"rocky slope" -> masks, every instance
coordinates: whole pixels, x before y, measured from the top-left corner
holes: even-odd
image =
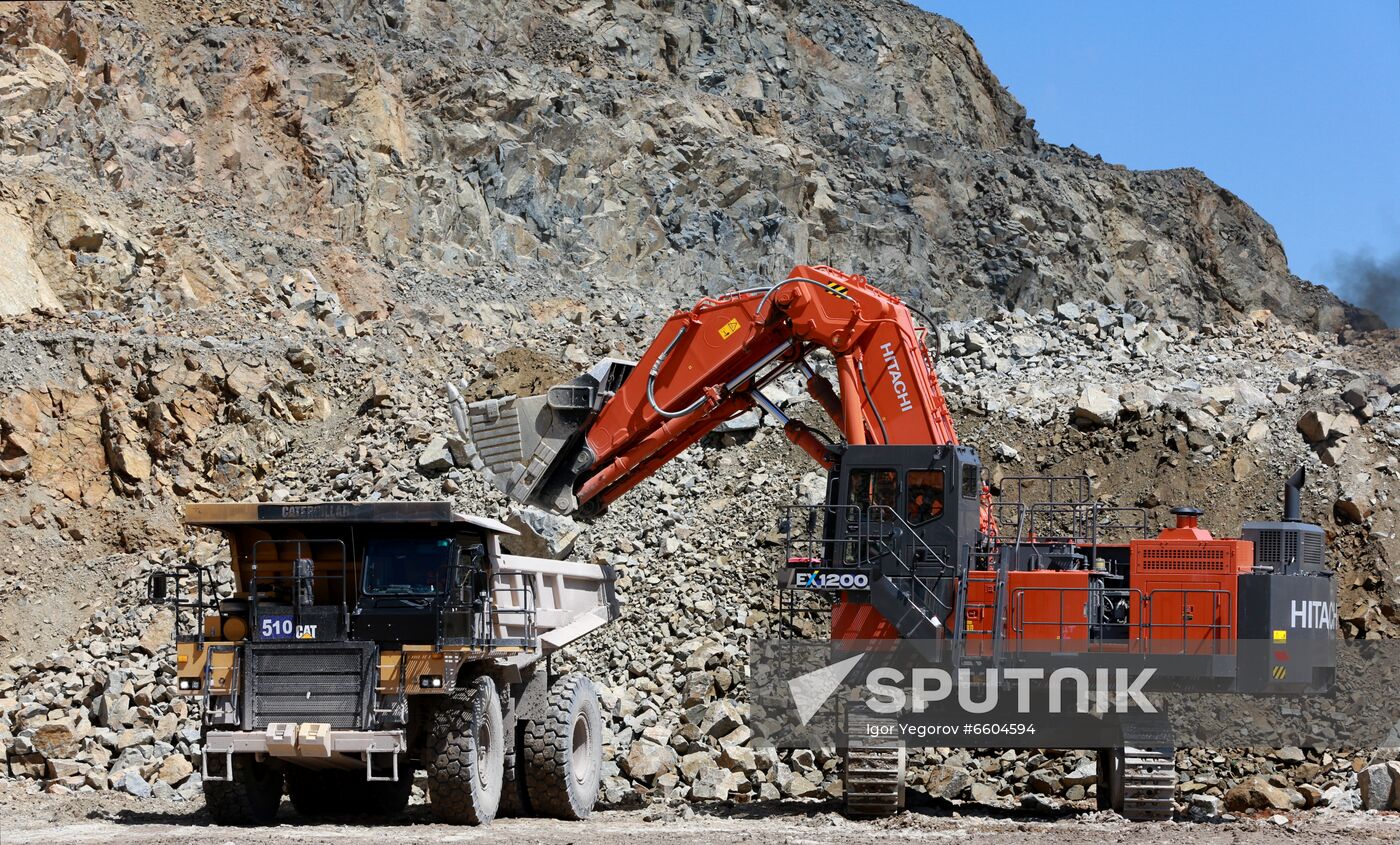
[[[0,678],[0,769],[36,788],[198,794],[186,757],[196,747],[162,669],[169,619],[136,603],[149,566],[182,558],[217,559],[216,547],[179,529],[179,507],[193,499],[454,498],[466,509],[505,515],[506,507],[454,450],[440,385],[465,373],[476,396],[541,389],[604,354],[636,355],[668,309],[813,259],[867,272],[943,319],[940,368],[962,431],[1003,473],[1087,471],[1115,502],[1145,506],[1157,525],[1173,503],[1209,503],[1211,528],[1231,534],[1243,519],[1277,513],[1277,480],[1300,461],[1313,473],[1305,515],[1328,526],[1350,636],[1394,636],[1397,624],[1396,454],[1400,436],[1396,339],[1324,291],[1290,276],[1273,230],[1241,202],[1193,171],[1135,173],[1043,142],[956,24],[892,3],[678,3],[248,2],[227,6],[135,0],[74,5],[0,3],[0,367],[0,652],[10,663]],[[778,433],[763,425],[710,439],[637,490],[581,538],[576,556],[618,565],[628,612],[616,631],[574,656],[608,682],[614,734],[611,801],[639,792],[697,798],[814,795],[834,787],[830,756],[770,757],[744,744],[742,662],[748,637],[772,629],[771,549],[761,536],[781,505],[820,486]],[[1084,799],[1083,756],[935,754],[920,772],[930,792],[993,801],[1029,793]],[[1370,753],[1339,750],[1273,757],[1200,752],[1186,762],[1182,796],[1220,797],[1245,777],[1276,775],[1342,801]],[[799,417],[814,411],[793,385],[783,403]]]

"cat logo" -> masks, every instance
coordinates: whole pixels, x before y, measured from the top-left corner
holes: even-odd
[[[721,339],[727,340],[740,329],[741,325],[737,318],[731,318],[726,324],[719,328],[719,332]]]
[[[1274,666],[1272,670],[1272,675],[1275,680],[1281,680],[1286,679],[1287,671],[1286,666]]]

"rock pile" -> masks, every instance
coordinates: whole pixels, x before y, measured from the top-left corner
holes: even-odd
[[[33,662],[14,657],[0,675],[0,761],[8,766],[9,776],[39,785],[48,793],[115,790],[140,798],[159,798],[179,801],[201,798],[200,736],[196,705],[177,695],[173,685],[173,618],[169,610],[137,605],[138,589],[145,584],[143,573],[124,584],[118,605],[97,612],[69,647]],[[149,557],[142,571],[162,562],[167,566],[175,559],[174,552]]]

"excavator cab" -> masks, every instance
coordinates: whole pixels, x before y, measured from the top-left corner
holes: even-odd
[[[900,577],[907,572],[934,578],[949,574],[960,560],[965,560],[978,541],[981,481],[981,464],[975,452],[966,446],[938,445],[867,445],[846,447],[837,468],[832,469],[827,513],[834,565],[872,565],[881,575]]]
[[[953,605],[959,567],[966,567],[979,543],[981,464],[972,448],[953,445],[848,445],[829,474],[827,502],[819,506],[791,506],[782,525],[788,562],[779,574],[780,584],[790,589],[839,593],[846,609],[833,618],[833,635],[856,630],[860,637],[883,636],[886,631],[908,637],[939,638]],[[821,537],[813,534],[820,512]],[[876,619],[887,620],[872,628],[866,622]],[[861,608],[875,609],[880,615],[865,613]]]

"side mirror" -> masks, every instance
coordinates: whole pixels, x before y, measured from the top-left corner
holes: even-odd
[[[789,518],[785,517],[779,519],[777,526],[777,529],[779,533],[786,536],[791,533],[791,522]]]
[[[148,601],[152,603],[161,603],[167,601],[169,593],[169,585],[168,587],[169,576],[164,573],[153,573],[148,580],[147,595]]]

